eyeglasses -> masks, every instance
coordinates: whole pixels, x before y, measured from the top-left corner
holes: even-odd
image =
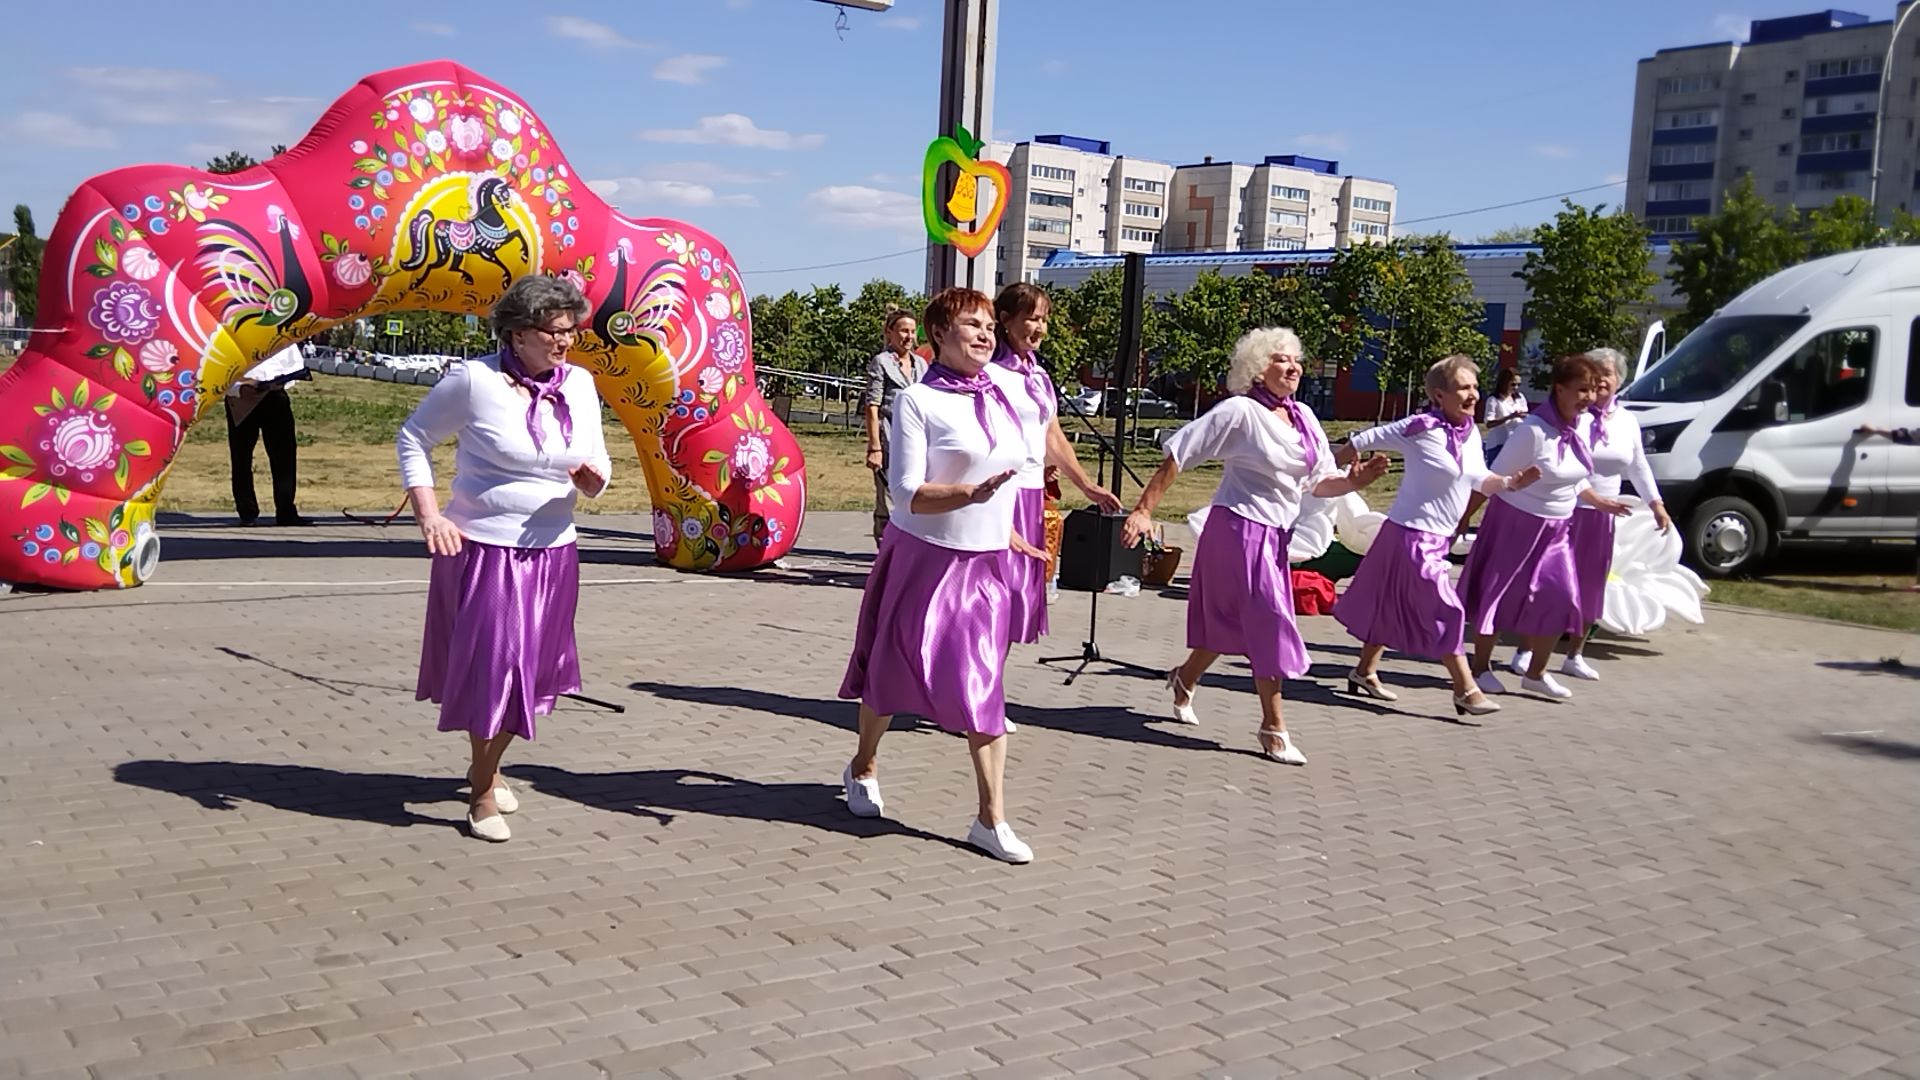
[[[576,327],[555,328],[539,327],[533,327],[532,329],[549,340],[556,341],[564,340],[569,341],[575,340],[580,333],[580,329]]]

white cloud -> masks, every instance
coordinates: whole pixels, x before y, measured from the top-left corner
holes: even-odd
[[[95,91],[112,91],[144,94],[155,93],[177,93],[209,89],[218,84],[215,77],[207,73],[180,69],[96,66],[92,67],[69,67],[64,73],[68,79]]]
[[[647,213],[649,207],[663,204],[681,207],[743,206],[758,206],[757,198],[746,194],[720,194],[707,185],[678,180],[668,180],[639,177],[622,177],[588,181],[588,187],[607,201],[620,205],[626,213]]]
[[[1291,141],[1304,149],[1340,153],[1350,149],[1350,139],[1345,133],[1336,132],[1308,133],[1295,135]]]
[[[1747,40],[1751,22],[1750,17],[1736,14],[1724,13],[1715,16],[1712,22],[1713,32],[1719,40],[1730,40],[1743,43]]]
[[[602,23],[575,16],[550,16],[547,21],[548,32],[553,37],[580,42],[590,48],[600,50],[632,48],[640,47],[641,43]]]
[[[814,211],[815,219],[822,223],[852,228],[893,230],[906,232],[917,231],[923,227],[920,202],[918,196],[857,185],[839,185],[817,189],[806,196],[807,203]]]
[[[885,29],[900,31],[910,31],[917,30],[921,24],[921,20],[916,17],[899,14],[891,14],[876,21],[878,26]]]
[[[748,116],[733,113],[701,117],[694,129],[647,129],[638,134],[643,141],[704,145],[722,145],[777,150],[808,149],[820,147],[827,138],[821,134],[796,134],[784,131],[759,128]]]
[[[97,149],[114,147],[117,142],[115,134],[107,129],[86,124],[68,115],[28,109],[0,123],[0,136],[12,141],[75,149]]]
[[[1537,144],[1531,148],[1533,154],[1542,157],[1557,159],[1569,159],[1577,155],[1573,148],[1560,144]]]
[[[437,36],[455,36],[457,32],[456,28],[449,23],[432,21],[416,20],[409,24],[411,29],[420,33]]]
[[[705,82],[706,74],[725,65],[727,61],[725,57],[708,54],[682,54],[665,59],[655,67],[652,74],[655,79],[687,85],[699,85]]]

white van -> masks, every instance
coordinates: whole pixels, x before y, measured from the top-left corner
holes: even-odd
[[[1863,424],[1881,428],[1920,426],[1920,247],[1870,249],[1815,260],[1787,269],[1748,289],[1693,332],[1620,395],[1641,424],[1647,453],[1670,514],[1683,527],[1687,558],[1709,577],[1756,570],[1784,538],[1913,538],[1920,513],[1920,447],[1856,433]]]

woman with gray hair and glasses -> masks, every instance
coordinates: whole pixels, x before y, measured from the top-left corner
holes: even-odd
[[[501,347],[495,354],[453,363],[403,426],[396,441],[403,482],[433,562],[416,696],[440,705],[438,729],[467,733],[471,749],[469,830],[478,838],[499,843],[511,837],[503,816],[517,810],[517,798],[498,773],[501,759],[513,737],[534,738],[536,716],[550,713],[557,698],[582,686],[573,624],[578,596],[578,560],[573,513],[578,495],[599,496],[611,476],[597,394],[590,373],[565,362],[590,306],[578,288],[561,278],[537,274],[514,281],[491,312],[491,327]],[[452,435],[458,438],[450,500],[443,513],[436,498],[430,451]]]

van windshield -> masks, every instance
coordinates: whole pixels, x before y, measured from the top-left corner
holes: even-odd
[[[1699,402],[1716,398],[1733,386],[1810,320],[1805,315],[1755,315],[1713,318],[1686,336],[1676,349],[1619,394],[1624,399],[1643,402]]]

